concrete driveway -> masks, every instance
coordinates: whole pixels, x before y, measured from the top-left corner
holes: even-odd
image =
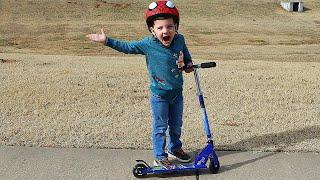
[[[42,179],[102,179],[107,180],[116,179],[136,179],[131,172],[135,164],[135,159],[143,159],[150,163],[152,162],[152,152],[147,150],[100,149],[75,149],[53,148],[40,148],[5,146],[0,146],[0,179],[10,180],[15,179],[35,180]],[[254,180],[259,179],[286,179],[290,180],[297,179],[320,179],[320,156],[316,153],[291,153],[255,152],[219,151],[218,154],[220,159],[221,167],[218,174],[212,174],[207,170],[202,170],[197,178],[194,172],[179,173],[162,176],[159,178],[178,179],[199,179],[208,180],[217,179],[237,180],[242,179],[246,180],[250,179]],[[158,179],[159,177],[150,175],[148,179]]]

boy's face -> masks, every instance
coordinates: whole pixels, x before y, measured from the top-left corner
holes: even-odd
[[[154,21],[154,26],[150,28],[153,35],[157,37],[162,44],[167,47],[169,47],[172,42],[173,39],[176,32],[175,27],[175,26],[174,22],[172,18],[169,19],[157,20]]]

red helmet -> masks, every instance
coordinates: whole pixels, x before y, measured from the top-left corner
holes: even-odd
[[[149,31],[150,29],[150,27],[153,26],[153,22],[155,18],[160,17],[172,17],[177,26],[179,25],[179,14],[178,10],[172,0],[159,0],[156,2],[152,2],[149,6],[145,13],[146,15],[146,22],[148,26]]]

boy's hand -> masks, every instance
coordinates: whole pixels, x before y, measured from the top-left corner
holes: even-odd
[[[189,63],[188,63],[185,69],[185,72],[188,73],[192,72],[194,70],[193,67],[193,63],[191,62]]]
[[[182,51],[180,51],[179,57],[177,61],[176,62],[177,65],[179,69],[181,69],[185,66],[184,61],[184,56]]]
[[[90,40],[94,42],[96,42],[105,43],[105,42],[107,39],[106,35],[103,28],[101,30],[101,34],[87,34],[86,37]]]

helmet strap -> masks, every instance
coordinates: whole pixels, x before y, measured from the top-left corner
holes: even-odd
[[[177,35],[178,33],[178,24],[175,23],[175,29]]]

